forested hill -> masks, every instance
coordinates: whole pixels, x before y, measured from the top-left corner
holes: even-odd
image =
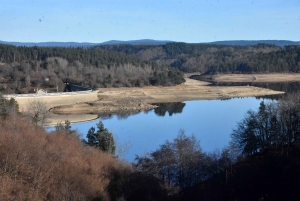
[[[299,72],[300,68],[300,45],[292,45],[281,48],[279,46],[267,44],[259,44],[251,46],[247,46],[206,44],[169,43],[168,43],[165,45],[140,45],[136,46],[130,45],[114,45],[96,46],[92,49],[101,50],[105,50],[115,52],[119,52],[136,56],[142,59],[155,61],[159,64],[174,66],[184,72],[220,73],[260,73],[283,72]]]
[[[118,45],[122,44],[137,45],[164,45],[171,42],[175,42],[176,41],[160,40],[145,39],[142,39],[138,40],[130,40],[126,41],[116,40],[112,40],[100,43],[78,42],[13,42],[1,41],[0,39],[0,44],[6,44],[20,46],[24,46],[31,47],[35,46],[42,47],[89,47],[99,45]],[[229,45],[236,45],[245,46],[261,44],[262,43],[274,45],[278,46],[283,47],[287,45],[299,45],[300,41],[278,40],[226,40],[224,41],[218,41],[203,43],[204,44],[208,44]]]
[[[228,45],[238,45],[245,46],[261,44],[263,43],[266,44],[276,45],[282,47],[289,45],[299,45],[300,43],[300,41],[296,41],[282,40],[233,40],[229,41],[221,41],[209,42],[208,44]]]
[[[170,85],[179,84],[184,81],[182,72],[199,72],[208,74],[223,73],[247,73],[300,72],[300,45],[294,45],[286,46],[283,48],[275,45],[265,44],[261,44],[250,46],[240,46],[207,44],[168,43],[164,45],[108,45],[96,46],[89,48],[78,47],[74,48],[54,47],[30,47],[7,45],[0,44],[0,92],[5,93],[22,93],[33,92],[33,88],[46,88],[56,90],[57,85],[61,91],[63,87],[63,82],[67,77],[70,81],[95,88],[100,87],[126,87],[152,85]]]
[[[55,90],[58,85],[61,92],[63,85],[63,81],[67,78],[69,81],[96,88],[99,87],[124,87],[154,85],[170,85],[179,84],[184,81],[182,73],[178,70],[167,65],[158,64],[153,61],[147,61],[132,55],[128,55],[123,53],[111,52],[103,50],[84,48],[42,47],[31,47],[4,45],[0,45],[0,92],[5,93],[24,93],[33,92],[33,88],[46,88]]]
[[[34,46],[41,47],[89,47],[97,45],[109,45],[122,44],[139,45],[143,44],[152,45],[156,45],[165,44],[173,41],[157,40],[146,39],[142,39],[140,40],[132,40],[126,41],[116,40],[112,40],[100,43],[79,42],[13,42],[1,41],[0,39],[0,44],[4,44],[11,45],[19,46],[34,47]]]

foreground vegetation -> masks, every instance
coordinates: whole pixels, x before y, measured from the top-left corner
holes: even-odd
[[[249,200],[297,200],[300,195],[299,189],[300,167],[300,95],[293,95],[277,102],[262,103],[257,111],[248,111],[245,117],[232,132],[232,142],[222,150],[211,153],[206,153],[202,151],[199,141],[193,136],[187,136],[182,129],[176,138],[171,141],[167,141],[156,150],[144,156],[137,156],[133,164],[120,161],[115,153],[115,144],[111,133],[107,131],[102,123],[97,124],[97,130],[92,127],[87,133],[87,141],[82,141],[77,132],[71,129],[70,123],[66,120],[65,125],[58,124],[55,131],[48,133],[36,123],[34,119],[18,113],[18,107],[16,102],[12,100],[8,101],[0,97],[0,178],[1,182],[0,191],[0,200],[126,200]]]
[[[48,133],[41,127],[36,127],[27,120],[11,112],[8,116],[2,118],[0,122],[0,179],[1,183],[0,192],[0,196],[1,200],[30,200],[34,201],[47,200],[109,200],[109,195],[107,191],[107,187],[115,172],[126,171],[131,172],[132,168],[124,163],[119,162],[109,155],[98,150],[84,145],[77,135],[68,133],[63,131]]]

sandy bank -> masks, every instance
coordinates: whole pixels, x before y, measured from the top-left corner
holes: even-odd
[[[293,74],[283,74],[276,73],[272,74],[223,74],[211,75],[207,75],[193,76],[198,79],[203,80],[218,82],[285,82],[300,81],[300,74],[297,73]]]
[[[52,109],[52,112],[59,114],[73,114],[86,113],[95,114],[136,111],[152,109],[154,106],[150,104],[166,102],[180,102],[190,100],[201,100],[222,99],[238,97],[259,96],[281,94],[284,92],[275,91],[267,89],[249,86],[222,87],[208,86],[209,83],[188,78],[186,78],[186,82],[180,85],[168,87],[154,87],[154,86],[139,88],[100,88],[98,95],[99,100],[94,102],[74,104],[75,105],[62,106],[56,107]]]
[[[65,120],[67,120],[71,122],[72,123],[78,123],[83,122],[92,121],[98,118],[98,115],[94,114],[71,114],[67,115],[61,114],[51,114],[47,119],[45,125],[46,126],[55,126],[59,123],[65,123]]]

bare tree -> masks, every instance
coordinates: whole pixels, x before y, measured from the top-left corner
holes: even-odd
[[[202,167],[203,155],[199,142],[194,135],[190,136],[186,136],[184,130],[181,129],[177,137],[171,142],[168,141],[164,144],[160,146],[160,148],[146,156],[142,157],[136,156],[136,164],[134,164],[136,170],[145,174],[152,175],[156,177],[161,181],[163,185],[167,187],[178,186],[182,189],[192,186],[201,181],[202,181]]]
[[[38,100],[34,100],[29,102],[29,110],[27,113],[27,115],[36,126],[38,125],[42,126],[46,124],[48,119],[50,115],[50,113],[47,107],[45,102]]]

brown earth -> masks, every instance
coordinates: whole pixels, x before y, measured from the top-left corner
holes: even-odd
[[[197,79],[204,80],[208,80],[218,82],[285,82],[300,81],[300,74],[292,73],[288,74],[290,73],[283,74],[275,73],[273,74],[226,74],[206,75],[201,75],[197,76]]]
[[[96,114],[55,114],[51,113],[49,117],[47,119],[44,126],[48,127],[51,126],[55,126],[60,123],[64,124],[66,119],[72,123],[76,123],[92,121],[98,118],[98,115]]]
[[[186,82],[180,85],[168,87],[158,87],[152,86],[140,88],[103,88],[99,89],[98,98],[100,99],[96,101],[56,107],[52,109],[52,112],[58,114],[78,114],[82,113],[99,114],[109,114],[119,112],[123,112],[125,113],[151,109],[157,106],[151,104],[159,103],[174,102],[180,102],[190,100],[201,100],[222,99],[238,97],[257,96],[280,94],[285,93],[283,92],[275,91],[267,89],[250,86],[234,86],[230,87],[212,86],[208,86],[209,82],[200,81],[191,79],[186,76]],[[232,80],[242,80],[249,79],[248,75],[238,79],[235,77],[240,77],[234,75]],[[261,75],[256,77],[260,79],[266,79],[270,80],[269,74],[265,76]],[[224,80],[229,80],[229,76],[225,76]],[[280,76],[276,76],[274,79],[278,80]],[[298,76],[300,81],[300,73]]]

